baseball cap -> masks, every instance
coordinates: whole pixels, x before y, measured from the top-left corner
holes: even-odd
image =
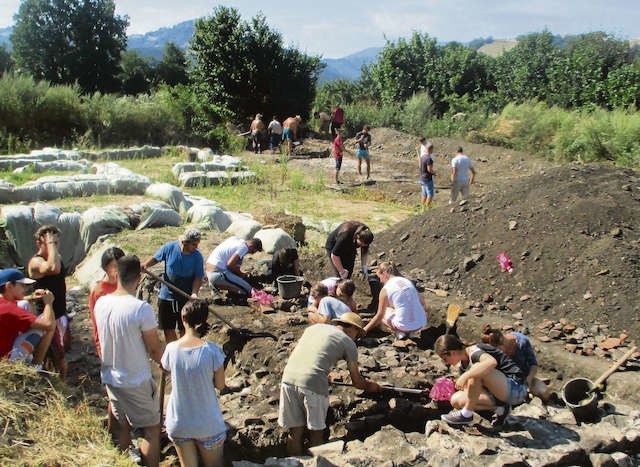
[[[11,268],[9,269],[5,269],[0,271],[0,286],[4,286],[8,283],[16,283],[31,284],[35,283],[35,280],[25,277],[23,273],[16,269]]]
[[[188,227],[184,232],[180,238],[180,241],[184,243],[195,243],[200,242],[201,238],[201,233],[199,229],[192,227]]]

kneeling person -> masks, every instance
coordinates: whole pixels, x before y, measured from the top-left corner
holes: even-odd
[[[255,253],[263,250],[261,240],[257,238],[246,241],[238,237],[232,236],[217,246],[206,261],[206,269],[207,277],[213,290],[228,290],[239,295],[250,296],[252,287],[246,280],[249,275],[241,270],[242,261],[245,255]]]
[[[338,361],[345,360],[354,386],[365,391],[376,392],[382,390],[377,383],[366,380],[361,376],[358,366],[358,353],[355,341],[362,333],[363,323],[358,315],[349,312],[334,320],[335,327],[329,324],[315,324],[306,329],[291,355],[284,370],[281,387],[278,424],[283,427],[289,429],[287,448],[289,455],[301,455],[303,451],[304,431],[306,426],[310,431],[310,446],[322,444],[323,431],[326,426],[326,417],[329,404],[328,374]]]

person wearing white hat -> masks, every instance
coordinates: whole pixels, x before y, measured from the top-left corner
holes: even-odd
[[[364,323],[358,315],[348,311],[338,318],[332,320],[332,324],[315,324],[307,328],[296,345],[284,369],[281,386],[278,424],[288,429],[287,450],[290,455],[302,455],[305,427],[310,430],[310,446],[322,444],[329,402],[328,374],[338,361],[345,359],[354,387],[370,392],[378,392],[382,389],[377,383],[364,379],[360,373],[358,365],[358,353],[355,341],[363,334]]]
[[[0,359],[8,355],[11,360],[20,360],[37,365],[41,365],[52,339],[55,327],[55,317],[52,305],[54,297],[50,291],[39,289],[29,298],[33,300],[42,300],[44,307],[43,313],[37,317],[18,306],[17,302],[25,298],[25,286],[35,283],[33,279],[26,278],[23,273],[16,269],[5,269],[0,272]]]

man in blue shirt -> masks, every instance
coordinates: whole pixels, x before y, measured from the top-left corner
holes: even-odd
[[[178,240],[166,243],[151,257],[144,262],[142,267],[146,269],[164,261],[165,270],[162,278],[182,290],[194,300],[196,299],[204,276],[204,262],[202,254],[198,249],[201,237],[200,231],[189,226]],[[171,290],[163,283],[158,299],[158,319],[160,327],[164,332],[166,344],[177,339],[176,325],[182,336],[184,329],[181,319],[181,309],[187,303],[187,299]]]

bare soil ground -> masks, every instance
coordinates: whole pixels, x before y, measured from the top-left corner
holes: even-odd
[[[612,363],[610,358],[587,357],[565,351],[565,341],[542,342],[538,325],[545,320],[566,320],[593,333],[593,339],[626,333],[631,341],[638,337],[640,256],[638,251],[640,226],[640,179],[637,172],[603,165],[557,166],[524,153],[444,138],[435,138],[436,199],[431,211],[419,213],[417,139],[391,129],[372,129],[372,182],[368,183],[356,174],[356,161],[352,154],[345,157],[341,174],[342,186],[329,188],[343,191],[344,197],[337,202],[345,216],[331,221],[358,220],[365,211],[376,236],[370,259],[397,261],[402,271],[423,286],[447,289],[451,296],[442,298],[428,294],[429,320],[434,334],[441,329],[446,306],[454,302],[464,305],[460,335],[469,340],[476,338],[483,322],[530,331],[540,358],[543,376],[550,377],[553,389],[559,390],[564,382],[578,376],[594,379]],[[255,315],[246,308],[223,304],[215,308],[238,326],[275,333],[279,340],[255,339],[244,344],[226,373],[234,392],[221,397],[227,420],[238,429],[230,435],[231,457],[258,460],[283,453],[283,434],[275,425],[278,380],[292,344],[305,328],[300,312]],[[105,408],[87,314],[82,310],[74,320],[75,341],[73,345],[70,381],[83,386],[98,407]],[[448,205],[449,163],[458,145],[462,145],[479,171],[471,200],[462,204]],[[312,175],[324,170],[328,184],[332,183],[333,158],[321,157],[330,146],[330,140],[309,138],[288,163]],[[395,383],[429,382],[440,368],[427,348],[432,340],[425,338],[413,357],[434,362],[430,370],[410,371],[412,357],[408,355],[398,359],[398,368],[385,370]],[[610,378],[610,396],[636,404],[640,401],[640,386],[636,372],[622,372]],[[301,261],[309,282],[325,277],[330,271],[322,248],[305,250]],[[367,410],[349,399],[348,391],[340,391],[344,403],[331,412],[335,416],[356,410]],[[505,250],[514,261],[514,274],[501,273],[495,255]],[[144,243],[144,233],[132,233],[143,252],[151,254],[162,243],[155,234],[153,242]],[[200,248],[206,256],[224,235],[208,232]],[[228,342],[224,328],[218,322],[209,336],[221,344]],[[359,280],[358,300],[365,307],[371,299],[364,281]],[[348,431],[344,422],[331,429],[334,436],[342,436]],[[267,153],[257,156],[247,152],[242,157],[278,158]],[[165,454],[165,465],[176,461],[169,449]],[[247,260],[246,267],[257,267],[257,261],[266,257]],[[365,358],[379,360],[374,348]],[[622,351],[614,348],[609,354],[616,358]],[[476,255],[471,267],[464,259]],[[630,363],[627,369],[638,369],[637,363]],[[380,213],[380,222],[376,224],[376,212]]]

